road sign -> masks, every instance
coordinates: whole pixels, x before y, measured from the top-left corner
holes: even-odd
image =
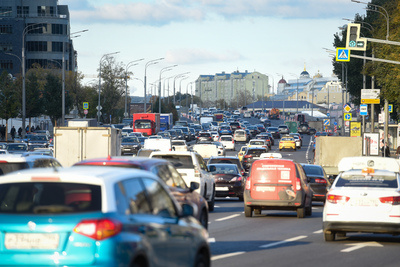
[[[335,121],[334,124],[336,127],[338,123]]]
[[[350,50],[345,48],[336,48],[336,61],[348,61],[346,62],[350,61]]]
[[[329,117],[330,117],[330,113],[325,114]]]
[[[83,102],[83,109],[85,110],[89,109],[89,102]]]
[[[379,96],[380,92],[380,89],[361,89],[361,104],[380,104],[380,100]]]
[[[346,104],[344,106],[344,111],[347,112],[347,113],[351,111],[351,109],[350,105]]]
[[[360,115],[364,115],[364,116],[368,115],[368,111],[367,104],[361,104],[360,107]]]
[[[324,126],[329,126],[330,124],[330,120],[328,119],[324,119],[323,122]]]
[[[99,106],[97,106],[96,109],[98,110],[102,110],[102,109],[101,105],[99,109]]]
[[[88,114],[88,110],[86,108],[84,111],[85,116],[86,115]]]
[[[352,119],[352,114],[350,113],[345,113],[344,116],[344,120],[347,121],[351,121]]]
[[[389,113],[392,113],[393,111],[393,105],[391,104],[389,104],[388,109]]]

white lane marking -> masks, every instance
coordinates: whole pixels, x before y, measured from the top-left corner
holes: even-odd
[[[317,234],[323,233],[323,230],[322,229],[314,232],[312,233]]]
[[[215,243],[216,242],[215,238],[208,238],[208,243]]]
[[[260,248],[267,248],[280,245],[283,244],[295,241],[306,238],[308,236],[297,236],[299,237],[295,237],[287,239],[282,241],[276,242],[273,243],[260,246]]]
[[[346,249],[341,250],[341,252],[350,252],[361,248],[368,247],[382,247],[384,246],[376,242],[365,242],[364,243],[360,243],[348,244],[345,245],[349,246],[353,246]]]
[[[240,214],[236,214],[229,216],[214,220],[217,221],[222,221],[227,220],[240,216]]]
[[[221,259],[229,257],[231,257],[243,254],[246,252],[242,251],[239,251],[241,252],[236,252],[224,254],[216,256],[211,257],[211,259],[212,261]]]

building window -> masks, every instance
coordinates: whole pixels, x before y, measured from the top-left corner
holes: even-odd
[[[63,43],[61,42],[52,42],[52,52],[62,52],[63,50]]]
[[[27,17],[29,14],[29,6],[17,6],[17,16],[20,17]]]
[[[13,64],[11,60],[0,60],[0,69],[4,69],[2,70],[6,69],[9,70],[13,69]]]
[[[26,47],[27,51],[34,52],[47,52],[47,42],[43,41],[28,41],[30,42],[26,42]]]
[[[52,34],[66,35],[66,25],[60,24],[52,24]]]
[[[8,52],[12,52],[12,44],[10,43],[0,43],[0,51]]]
[[[13,29],[11,25],[0,25],[0,34],[12,34]]]
[[[42,34],[47,32],[47,24],[27,24],[27,26],[29,26],[27,33],[28,34]]]
[[[0,17],[11,17],[12,15],[12,7],[10,6],[0,6]]]
[[[38,16],[54,16],[54,7],[50,6],[38,6],[37,9]]]

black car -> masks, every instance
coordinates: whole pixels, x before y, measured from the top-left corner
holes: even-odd
[[[250,133],[252,138],[253,138],[260,133],[260,129],[259,131],[258,127],[254,126],[250,126],[246,128],[250,131]]]
[[[313,200],[325,202],[326,196],[327,193],[331,185],[331,184],[324,170],[321,165],[307,164],[303,164],[304,163],[301,164],[307,177],[308,178],[310,187],[313,193]]]
[[[271,133],[274,139],[280,139],[281,135],[279,130],[278,127],[268,127],[267,130],[267,132]]]
[[[264,127],[271,127],[271,121],[269,120],[265,120],[263,123]]]
[[[235,122],[231,122],[230,124],[231,130],[232,128],[232,133],[234,133],[237,129],[241,129],[240,123],[236,121]]]
[[[190,131],[188,127],[178,127],[180,128],[175,127],[172,129],[177,130],[179,131],[180,129],[183,133],[184,140],[188,141],[186,142],[190,141]]]
[[[215,183],[216,197],[238,197],[241,202],[243,199],[244,184],[244,180],[242,175],[239,170],[236,164],[224,164],[219,163],[215,164],[208,164],[209,171],[214,175]]]
[[[315,128],[310,128],[309,131],[309,135],[315,135],[317,131],[316,130]]]
[[[216,157],[212,157],[208,160],[207,164],[236,164],[241,174],[244,175],[245,171],[245,170],[242,165],[242,164],[237,156],[220,156]]]
[[[121,141],[121,155],[136,155],[141,148],[141,145],[139,139],[136,137],[123,137]]]
[[[261,154],[264,153],[268,153],[267,148],[261,147],[249,147],[246,151],[243,157],[242,163],[245,170],[248,171],[255,160],[259,159]]]

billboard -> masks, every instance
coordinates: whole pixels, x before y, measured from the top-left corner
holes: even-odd
[[[129,117],[130,117],[135,113],[145,113],[144,110],[144,103],[130,103],[129,108]],[[147,103],[146,106],[146,113],[152,113],[152,103]]]

